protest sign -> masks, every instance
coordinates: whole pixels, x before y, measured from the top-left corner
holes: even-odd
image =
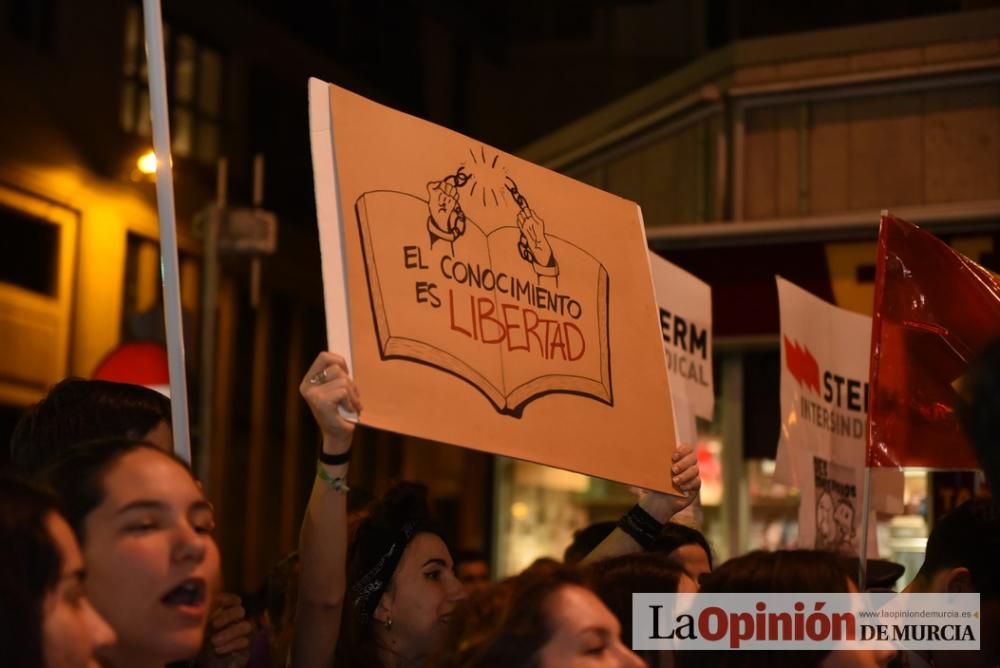
[[[712,364],[711,289],[709,285],[650,251],[650,259],[659,313],[664,352],[670,377],[671,393],[679,441],[693,445],[697,437],[695,417],[712,420],[714,411],[714,397]]]
[[[459,134],[377,104],[335,86],[314,79],[310,83],[310,119],[329,346],[346,357],[364,400],[362,424],[514,457],[662,491],[672,491],[669,462],[675,446],[669,387],[639,206],[527,162]]]
[[[781,321],[781,419],[776,476],[779,480],[797,486],[801,494],[799,540],[801,547],[826,547],[833,541],[842,550],[856,553],[863,519],[862,496],[867,434],[868,372],[871,319],[833,306],[777,276]],[[873,473],[871,509],[896,514],[902,511],[902,473],[895,470],[885,469]],[[874,540],[869,540],[870,556],[878,556]]]

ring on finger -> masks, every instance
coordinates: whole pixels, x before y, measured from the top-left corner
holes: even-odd
[[[309,383],[314,385],[318,385],[324,383],[328,378],[326,369],[324,369],[319,372],[315,374],[309,379]]]

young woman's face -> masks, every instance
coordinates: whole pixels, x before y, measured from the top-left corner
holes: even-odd
[[[118,635],[118,652],[125,656],[136,653],[167,662],[190,658],[199,650],[212,597],[219,587],[219,552],[212,536],[214,525],[213,512],[198,486],[180,464],[158,451],[142,448],[124,455],[110,468],[103,479],[104,501],[86,517],[84,555],[88,574],[87,589],[94,606],[110,623]]]
[[[644,664],[620,639],[620,625],[614,616],[592,592],[580,586],[566,585],[549,597],[545,604],[546,614],[554,633],[540,652],[540,668],[641,668]]]
[[[115,640],[114,632],[107,623],[93,608],[84,593],[84,574],[83,561],[76,539],[66,521],[59,514],[51,513],[46,520],[49,533],[60,554],[62,566],[58,584],[46,595],[43,605],[42,637],[45,668],[98,668],[95,652],[113,644]]]
[[[391,628],[384,633],[383,640],[393,650],[408,658],[420,656],[427,652],[443,634],[459,601],[466,597],[463,585],[454,574],[452,558],[445,544],[437,535],[419,532],[409,543],[403,553],[390,585],[382,598],[376,618],[384,626],[391,618]]]

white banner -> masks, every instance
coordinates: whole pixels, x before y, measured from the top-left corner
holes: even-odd
[[[871,318],[835,307],[783,279],[776,277],[781,323],[781,428],[775,477],[780,482],[797,486],[802,493],[799,517],[799,545],[808,548],[834,548],[857,555],[862,522],[862,503],[865,456],[871,323]],[[871,509],[890,513],[902,512],[902,471],[873,469]],[[869,556],[877,556],[877,545],[869,538]]]
[[[650,258],[656,298],[659,310],[661,329],[670,382],[674,414],[680,442],[693,444],[696,438],[695,416],[711,421],[714,410],[714,396],[712,362],[712,299],[710,286],[694,276],[650,251]]]

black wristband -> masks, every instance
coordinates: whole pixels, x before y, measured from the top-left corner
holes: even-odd
[[[663,528],[664,524],[659,522],[637,504],[624,515],[618,522],[618,527],[634,539],[645,551],[653,547]]]
[[[327,454],[320,449],[318,456],[318,460],[322,463],[326,465],[336,466],[346,464],[350,461],[351,448],[348,448],[348,450],[339,454]]]

